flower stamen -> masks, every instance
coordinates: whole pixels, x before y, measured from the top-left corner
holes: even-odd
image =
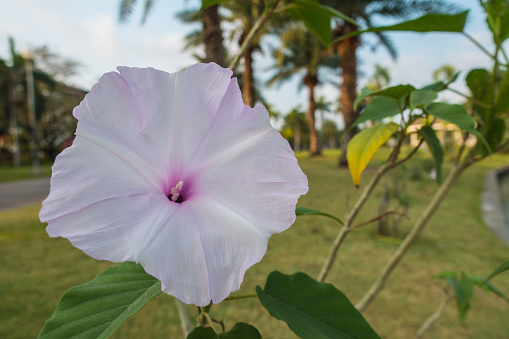
[[[171,201],[179,203],[183,202],[183,198],[180,194],[181,191],[183,186],[183,181],[179,181],[176,186],[171,189],[170,194],[168,197]]]

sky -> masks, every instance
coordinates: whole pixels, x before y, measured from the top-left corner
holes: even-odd
[[[174,15],[181,10],[199,7],[201,1],[191,0],[156,1],[144,26],[140,22],[144,0],[139,0],[128,23],[118,23],[119,0],[89,0],[85,1],[69,0],[0,0],[0,58],[9,58],[8,37],[13,37],[19,51],[45,45],[61,56],[79,61],[82,65],[79,74],[70,79],[73,84],[87,90],[105,73],[115,70],[116,66],[152,67],[173,73],[196,62],[189,51],[183,51],[183,39],[186,34],[199,27],[181,23]],[[372,76],[375,64],[379,64],[389,69],[391,76],[391,85],[409,83],[417,87],[431,83],[433,71],[445,64],[453,64],[461,73],[456,86],[458,90],[466,92],[464,78],[470,69],[490,66],[490,59],[461,34],[439,33],[388,33],[398,52],[398,58],[394,61],[383,47],[379,47],[373,52],[369,46],[361,47],[358,52],[360,63],[359,89],[366,85],[366,77]],[[306,108],[307,94],[305,90],[297,91],[298,83],[296,79],[281,86],[268,88],[263,86],[262,91],[266,99],[277,110],[285,114],[297,105]],[[465,31],[488,48],[492,46],[484,15],[477,0],[450,1],[470,11]],[[265,54],[255,55],[255,67],[262,83],[270,76],[272,61],[270,57],[270,39],[264,44]],[[318,89],[318,94],[331,101],[336,101],[339,92],[337,84],[325,84]],[[459,102],[460,97],[451,93],[441,96],[444,101]],[[341,124],[341,118],[328,115]]]

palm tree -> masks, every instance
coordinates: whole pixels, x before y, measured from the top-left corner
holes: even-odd
[[[268,81],[269,85],[287,80],[295,75],[300,75],[302,84],[306,86],[308,90],[308,108],[306,114],[310,132],[310,142],[309,151],[311,156],[321,155],[321,148],[316,127],[315,113],[317,109],[317,103],[315,99],[315,87],[321,83],[319,76],[319,71],[324,68],[336,68],[338,61],[336,56],[326,52],[323,46],[316,36],[309,32],[306,28],[299,24],[291,24],[281,35],[281,43],[280,48],[274,51],[276,73]]]
[[[202,29],[201,34],[205,47],[206,62],[214,62],[224,67],[225,66],[225,51],[223,43],[222,29],[220,24],[221,22],[218,12],[218,5],[216,4],[207,8],[201,12]],[[135,5],[137,0],[121,0],[119,8],[119,21],[124,22],[128,21]],[[154,4],[154,0],[145,0],[141,24],[145,22]]]
[[[427,13],[449,11],[456,8],[443,0],[322,0],[321,2],[336,9],[355,20],[366,28],[374,27],[374,17],[406,20]],[[361,36],[354,36],[337,42],[334,46],[341,61],[342,76],[343,80],[340,86],[340,109],[344,119],[346,132],[341,145],[342,151],[339,161],[339,166],[347,166],[346,146],[349,141],[356,133],[357,129],[351,127],[359,115],[359,111],[354,110],[353,105],[356,96],[357,74],[357,57],[356,52],[362,41]],[[357,26],[350,22],[337,19],[332,34],[333,39],[358,30]],[[382,32],[377,32],[376,34],[381,44],[387,48],[392,57],[396,58],[396,52],[389,37]]]
[[[283,127],[281,133],[293,146],[293,150],[298,153],[301,149],[301,145],[306,142],[309,137],[309,126],[306,118],[306,114],[301,111],[300,106],[294,108],[285,116],[284,121]]]
[[[327,142],[330,149],[334,149],[336,146],[336,141],[339,137],[340,133],[336,124],[333,120],[324,120],[322,124],[321,129],[322,136],[326,142]]]
[[[324,118],[324,114],[325,112],[329,113],[333,113],[332,102],[326,100],[324,96],[319,96],[317,100],[316,101],[316,111],[320,113],[320,125],[321,123],[322,125],[325,120]]]
[[[269,33],[278,31],[284,24],[288,22],[288,18],[284,11],[277,13],[273,13],[269,19],[253,39],[251,44],[246,50],[243,56],[242,89],[243,100],[245,104],[253,107],[256,101],[260,101],[256,94],[255,79],[253,69],[253,54],[261,49],[260,43],[263,36]],[[224,3],[224,7],[230,11],[225,18],[226,21],[238,24],[230,33],[230,39],[237,42],[240,48],[254,24],[263,13],[264,9],[264,1],[231,1]]]

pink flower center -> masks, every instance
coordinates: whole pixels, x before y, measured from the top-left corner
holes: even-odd
[[[182,195],[180,194],[183,186],[183,181],[179,181],[176,185],[176,186],[172,188],[168,197],[171,201],[179,203],[182,203],[184,200]]]

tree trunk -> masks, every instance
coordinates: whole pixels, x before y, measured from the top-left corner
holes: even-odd
[[[299,152],[300,150],[300,125],[297,119],[298,118],[295,118],[294,125],[294,152]]]
[[[253,48],[248,48],[244,55],[244,69],[242,75],[242,93],[243,99],[245,104],[251,107],[254,107],[255,101],[255,95],[253,73],[253,63],[252,54],[254,50]]]
[[[353,106],[356,96],[357,67],[356,58],[356,49],[360,46],[360,41],[358,36],[339,41],[335,47],[341,61],[342,77],[343,80],[340,86],[340,99],[341,111],[344,120],[346,133],[344,135],[341,144],[341,153],[338,164],[341,168],[348,166],[347,157],[347,144],[357,132],[357,128],[350,128],[358,117],[360,112],[354,110]],[[337,27],[333,35],[340,36],[357,30],[356,26],[346,21],[342,26]]]
[[[14,95],[14,89],[16,82],[13,78],[12,74],[13,73],[9,72],[8,77],[8,81],[7,85],[8,91],[8,98],[9,120],[9,131],[11,135],[11,139],[10,150],[12,153],[13,161],[13,165],[17,168],[21,166],[20,155],[20,151],[18,134],[17,119],[17,109],[15,100]]]
[[[223,39],[222,30],[220,24],[220,18],[218,14],[218,5],[212,5],[204,10],[201,15],[202,23],[202,36],[205,47],[206,61],[209,62],[214,62],[223,67],[225,67],[225,49],[223,43]]]
[[[306,86],[308,87],[309,93],[307,116],[310,132],[310,141],[309,152],[310,156],[314,156],[321,155],[321,149],[317,131],[315,118],[316,104],[314,96],[314,89],[317,83],[317,78],[308,75],[305,80]]]

